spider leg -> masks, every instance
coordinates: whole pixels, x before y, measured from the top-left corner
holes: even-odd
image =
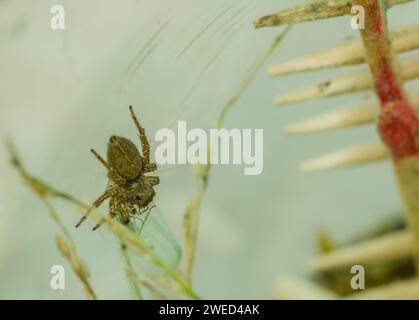
[[[96,230],[103,224],[105,220],[103,218],[101,221],[94,226],[92,230],[94,231]],[[116,215],[116,213],[114,212],[110,212],[109,214],[111,218],[114,218]]]
[[[141,143],[142,150],[144,159],[144,169],[143,167],[144,172],[151,172],[156,170],[156,165],[151,163],[150,162],[150,146],[147,138],[145,133],[145,129],[141,126],[139,121],[134,112],[132,106],[129,107],[129,108],[131,116],[139,132],[139,136]]]
[[[93,149],[90,150],[93,154],[98,160],[100,162],[109,170],[111,170],[111,168],[105,160]]]
[[[121,223],[125,225],[129,223],[130,221],[130,213],[131,211],[122,204],[122,205],[119,206],[119,212],[118,210],[120,217]]]
[[[118,174],[103,158],[103,157],[98,154],[94,149],[90,149],[93,154],[98,160],[100,162],[108,169],[108,176],[115,182],[119,184],[125,184],[125,179]]]
[[[143,220],[141,217],[141,216],[134,217],[134,218],[139,219],[142,223],[138,233],[140,234],[142,231],[148,218],[150,213],[152,209],[156,207],[157,206],[153,205],[150,207],[145,209],[142,213],[147,212]]]
[[[99,207],[101,203],[110,197],[113,196],[113,192],[112,190],[108,190],[100,196],[92,205],[87,211],[85,214],[79,221],[76,225],[76,229],[77,228],[84,222],[91,211],[93,209]]]
[[[143,225],[145,221],[144,220],[141,216],[132,216],[131,218],[135,220],[137,220],[141,221],[141,222]]]
[[[157,167],[155,163],[145,163],[143,166],[143,173],[148,173],[153,172],[157,170]]]
[[[159,184],[160,182],[160,178],[156,176],[146,176],[146,178],[151,185],[154,186]]]
[[[153,208],[156,208],[156,205],[152,204],[154,205],[152,205],[148,208],[146,210],[146,216],[144,220],[146,221],[150,213]]]
[[[150,206],[150,207],[146,209],[146,214],[144,220],[142,221],[143,223],[142,227],[143,229],[144,225],[148,218],[152,209],[156,207],[156,205],[154,205]]]

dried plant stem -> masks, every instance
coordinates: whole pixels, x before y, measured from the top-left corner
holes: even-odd
[[[342,0],[333,1],[315,0],[307,4],[303,4],[272,14],[270,14],[254,20],[254,24],[255,28],[279,26],[279,25],[290,24],[321,19],[323,19],[350,14],[351,6],[352,5],[350,1]]]
[[[183,238],[185,270],[186,277],[191,284],[193,266],[195,258],[196,245],[197,239],[197,234],[199,215],[203,197],[207,188],[209,176],[211,169],[211,146],[208,152],[208,164],[198,167],[196,176],[198,181],[198,185],[195,195],[188,205],[185,211],[183,223]],[[214,125],[215,129],[220,129],[224,121],[227,114],[233,106],[240,98],[253,81],[257,73],[274,51],[291,27],[287,27],[280,35],[276,37],[265,53],[262,58],[253,65],[246,74],[235,93],[227,100],[222,108],[219,116]]]
[[[119,222],[114,220],[107,215],[100,214],[97,210],[93,209],[88,217],[97,223],[102,222],[122,243],[126,244],[127,248],[148,260],[165,273],[168,277],[172,279],[183,293],[190,298],[195,299],[199,298],[180,273],[169,266],[154,253],[153,249],[149,247],[146,243],[133,232]],[[84,203],[71,195],[57,189],[29,173],[23,166],[13,148],[9,148],[11,156],[12,163],[20,173],[24,181],[37,196],[45,200],[49,197],[57,197],[65,200],[84,210],[92,207],[88,204]]]
[[[198,183],[196,193],[194,197],[188,205],[185,211],[183,221],[183,240],[184,264],[186,278],[188,283],[192,284],[192,273],[195,256],[195,252],[197,237],[197,233],[199,217],[199,213],[203,197],[208,185],[208,177],[211,169],[210,165],[204,165],[197,168],[196,178]]]
[[[97,297],[88,279],[89,275],[82,262],[78,256],[76,251],[74,247],[66,241],[65,237],[58,236],[56,239],[56,243],[58,248],[61,253],[69,262],[74,272],[81,282],[83,283],[86,295],[88,299],[96,300]],[[46,204],[48,203],[45,199],[44,203]],[[51,206],[49,210],[54,210]]]
[[[255,28],[270,27],[316,20],[331,18],[350,14],[352,5],[356,3],[356,1],[344,0],[313,0],[306,4],[298,5],[289,9],[283,10],[273,14],[269,14],[253,21]],[[410,2],[414,0],[385,0],[386,5],[390,7],[394,5]]]
[[[131,276],[130,275],[135,273],[135,272],[132,265],[131,259],[128,252],[125,244],[121,242],[120,247],[120,252],[121,260],[123,264],[123,268],[126,274],[133,296],[138,300],[142,300],[143,298],[140,287],[135,281],[133,281]]]
[[[91,214],[91,218],[97,222],[104,221],[108,229],[131,249],[132,251],[145,258],[160,269],[171,278],[188,297],[193,299],[197,299],[199,298],[180,273],[169,266],[154,253],[153,249],[149,247],[146,243],[130,230],[118,222],[105,215],[100,214],[94,209]]]
[[[354,3],[361,5],[365,8],[365,16],[366,28],[360,31],[366,52],[369,65],[374,81],[375,89],[381,105],[381,111],[378,126],[381,138],[391,151],[396,175],[401,196],[404,203],[406,218],[416,243],[414,251],[414,256],[417,269],[419,272],[419,200],[417,196],[419,191],[419,164],[417,140],[419,131],[419,122],[413,107],[403,89],[402,80],[398,73],[398,69],[391,44],[387,29],[386,12],[387,8],[385,1],[373,0],[355,0]]]
[[[86,270],[82,261],[77,252],[76,246],[74,241],[71,236],[67,228],[63,224],[59,215],[49,201],[44,197],[39,197],[40,199],[48,209],[51,217],[54,220],[64,233],[65,237],[59,236],[56,237],[56,241],[57,247],[59,251],[68,261],[74,272],[84,286],[85,292],[88,299],[96,300],[97,296],[94,291],[90,283],[88,271]]]
[[[87,298],[96,300],[97,296],[94,291],[90,283],[88,273],[77,252],[75,242],[70,233],[63,223],[59,215],[52,205],[48,200],[46,196],[49,194],[55,194],[52,188],[46,186],[39,180],[31,176],[22,165],[12,144],[10,141],[6,141],[6,147],[10,154],[11,162],[19,171],[25,183],[29,186],[48,209],[50,216],[63,232],[64,236],[56,236],[56,244],[59,251],[68,261],[74,272],[84,286],[85,291]]]
[[[158,289],[146,279],[142,276],[136,273],[131,269],[127,269],[126,271],[132,282],[136,283],[147,289],[153,298],[159,300],[163,300],[167,299],[167,298],[163,292],[162,292]]]

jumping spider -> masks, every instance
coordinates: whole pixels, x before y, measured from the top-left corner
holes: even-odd
[[[90,211],[95,208],[99,207],[101,203],[110,197],[109,208],[109,213],[112,218],[119,214],[120,221],[124,224],[128,224],[131,217],[145,209],[147,209],[155,194],[153,187],[159,183],[159,177],[155,176],[147,176],[144,174],[153,172],[157,169],[156,164],[150,162],[150,146],[144,130],[141,126],[130,105],[129,109],[131,116],[139,132],[139,136],[141,144],[143,157],[134,144],[129,140],[125,138],[113,135],[109,139],[107,150],[107,162],[95,150],[90,149],[94,155],[107,169],[110,182],[104,193],[93,203],[91,207],[75,226],[78,227],[85,221]],[[99,222],[92,230],[99,228],[102,222]]]

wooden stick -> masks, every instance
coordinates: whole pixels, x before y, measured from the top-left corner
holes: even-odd
[[[377,288],[373,288],[363,292],[355,293],[349,296],[348,299],[358,299],[388,300],[399,299],[410,300],[414,300],[419,299],[419,280],[416,278],[407,280],[395,282],[385,286]]]
[[[270,67],[268,73],[272,76],[277,76],[301,72],[319,70],[323,69],[360,64],[366,62],[366,55],[363,47],[362,42],[349,42],[316,53],[301,57],[276,65]],[[405,52],[419,48],[419,24],[398,29],[390,34],[392,40],[395,52]]]
[[[385,160],[389,158],[388,150],[382,143],[376,143],[374,144],[366,144],[350,147],[340,150],[331,153],[305,162],[300,166],[300,170],[304,172],[317,171],[330,170],[342,167],[350,166]]]
[[[327,300],[336,299],[339,297],[335,293],[317,284],[312,281],[302,278],[294,276],[288,275],[284,275],[279,278],[276,282],[274,289],[274,296],[276,299],[297,300]]]
[[[370,71],[366,70],[357,72],[320,82],[316,84],[310,85],[304,88],[281,95],[274,100],[277,105],[284,105],[304,101],[324,98],[374,89],[375,83]],[[402,80],[411,80],[419,78],[419,58],[415,57],[401,62],[400,71]]]
[[[331,18],[350,14],[352,6],[356,1],[340,0],[329,1],[321,0],[314,0],[307,4],[298,5],[289,9],[286,9],[276,13],[266,15],[253,21],[254,27],[256,28],[280,26],[281,25],[292,24],[316,20]],[[386,5],[390,7],[394,5],[401,4],[413,1],[414,0],[385,0]]]
[[[318,272],[360,264],[371,262],[375,262],[394,259],[411,255],[413,251],[413,247],[414,243],[412,235],[408,231],[404,230],[405,231],[398,231],[378,238],[347,246],[316,257],[310,260],[308,264],[308,269],[314,272]]]
[[[378,102],[367,102],[360,105],[335,111],[330,112],[316,116],[288,126],[284,130],[285,133],[290,134],[304,134],[329,130],[341,128],[345,128],[365,124],[373,123],[377,120],[380,107]],[[419,88],[415,88],[414,91],[409,92],[409,97],[412,101],[415,111],[419,116]]]

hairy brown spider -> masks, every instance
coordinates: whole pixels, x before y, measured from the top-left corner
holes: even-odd
[[[119,214],[120,221],[124,224],[128,224],[131,217],[145,209],[147,209],[155,194],[153,187],[159,183],[159,177],[155,176],[148,176],[144,175],[157,170],[156,164],[150,162],[150,146],[144,130],[141,126],[130,105],[129,109],[131,116],[138,130],[142,149],[142,156],[132,141],[125,138],[113,135],[109,139],[107,150],[107,162],[93,149],[90,150],[98,160],[108,169],[107,177],[111,180],[104,193],[93,203],[91,207],[75,226],[78,227],[85,221],[90,211],[95,208],[99,207],[101,203],[110,197],[109,208],[109,213],[112,218]],[[98,229],[103,222],[99,222],[92,230]]]

